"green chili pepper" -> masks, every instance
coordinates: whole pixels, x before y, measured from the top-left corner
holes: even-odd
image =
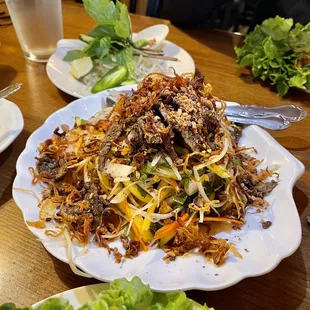
[[[97,93],[104,90],[118,86],[126,79],[127,75],[127,69],[125,66],[119,65],[121,66],[117,66],[106,73],[93,87],[91,91],[93,93]]]

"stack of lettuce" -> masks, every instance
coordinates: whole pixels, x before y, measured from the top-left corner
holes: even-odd
[[[278,93],[283,97],[290,87],[295,87],[310,90],[310,23],[305,26],[298,23],[293,27],[293,18],[285,19],[277,16],[266,20],[260,25],[256,26],[253,32],[246,36],[244,46],[240,48],[235,47],[235,51],[238,57],[237,62],[238,66],[242,67],[247,66],[251,66],[253,75],[260,78],[271,82],[271,84],[276,85]]]
[[[123,278],[115,280],[110,283],[109,289],[101,292],[96,300],[88,303],[79,308],[79,310],[213,310],[213,308],[209,308],[205,305],[203,306],[186,297],[185,293],[181,291],[177,291],[169,293],[153,293],[150,289],[149,285],[145,285],[138,277],[134,277],[130,282]],[[73,310],[73,309],[68,300],[57,298],[50,298],[45,301],[35,308],[31,307],[27,308],[19,309],[12,303],[5,304],[0,306],[0,310]]]

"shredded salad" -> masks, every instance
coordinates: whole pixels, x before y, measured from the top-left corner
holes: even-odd
[[[48,229],[44,232],[53,239],[64,233],[71,239],[76,239],[82,244],[87,244],[90,239],[113,254],[116,262],[120,262],[125,257],[136,257],[140,251],[148,251],[159,245],[166,252],[164,259],[168,262],[190,252],[196,252],[209,258],[215,265],[223,262],[228,251],[241,258],[235,247],[225,239],[215,237],[209,234],[207,227],[209,222],[226,222],[238,228],[244,224],[247,207],[267,208],[268,204],[264,198],[277,184],[277,173],[272,169],[257,169],[261,161],[252,156],[257,151],[250,147],[237,145],[243,129],[228,121],[224,114],[225,103],[212,95],[210,84],[204,83],[204,79],[195,77],[191,74],[177,75],[170,77],[157,73],[152,73],[144,78],[132,95],[123,95],[112,109],[96,113],[89,121],[77,117],[72,130],[66,125],[56,128],[51,138],[40,144],[35,168],[30,168],[34,184],[43,183],[49,185],[42,190],[42,198],[39,203],[39,221],[27,223],[43,229],[46,221],[54,221],[56,229]],[[110,247],[110,241],[120,239],[126,254],[121,254],[117,248]],[[215,102],[221,102],[221,107],[217,107]]]

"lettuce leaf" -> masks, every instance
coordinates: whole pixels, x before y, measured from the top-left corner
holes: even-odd
[[[49,298],[38,306],[37,308],[36,306],[36,310],[73,310],[73,307],[70,305],[68,300],[60,298]]]
[[[145,310],[151,303],[153,297],[153,293],[150,289],[149,285],[145,285],[139,278],[135,276],[130,282],[124,278],[115,280],[110,284],[110,288],[114,290],[119,290],[121,295],[124,300],[124,304],[128,309],[137,310]]]
[[[263,31],[264,32],[273,39],[277,41],[283,40],[286,39],[293,25],[293,19],[291,18],[287,19],[277,16],[275,18],[271,18],[267,19],[262,23],[261,27]]]
[[[151,306],[146,309],[149,310],[213,310],[213,308],[209,308],[205,305],[201,305],[188,298],[187,298],[185,293],[181,291],[174,291],[176,292],[166,293],[154,293],[154,297]]]
[[[290,33],[288,38],[289,44],[294,52],[301,52],[310,53],[310,23],[309,23],[305,26],[304,26],[299,23],[297,23],[294,29],[292,29]]]
[[[33,310],[33,308],[31,307],[19,308],[18,309],[14,303],[6,303],[2,305],[0,305],[0,310]]]

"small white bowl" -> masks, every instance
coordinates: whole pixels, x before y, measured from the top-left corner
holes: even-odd
[[[163,42],[167,36],[169,32],[169,28],[167,25],[163,24],[160,24],[146,28],[134,35],[134,41],[143,40],[150,40],[155,39],[155,43],[150,46],[151,48],[155,48],[160,46]]]
[[[24,126],[24,122],[22,114],[20,110],[17,105],[12,102],[2,98],[0,98],[0,153],[4,151],[17,137],[22,131]]]

